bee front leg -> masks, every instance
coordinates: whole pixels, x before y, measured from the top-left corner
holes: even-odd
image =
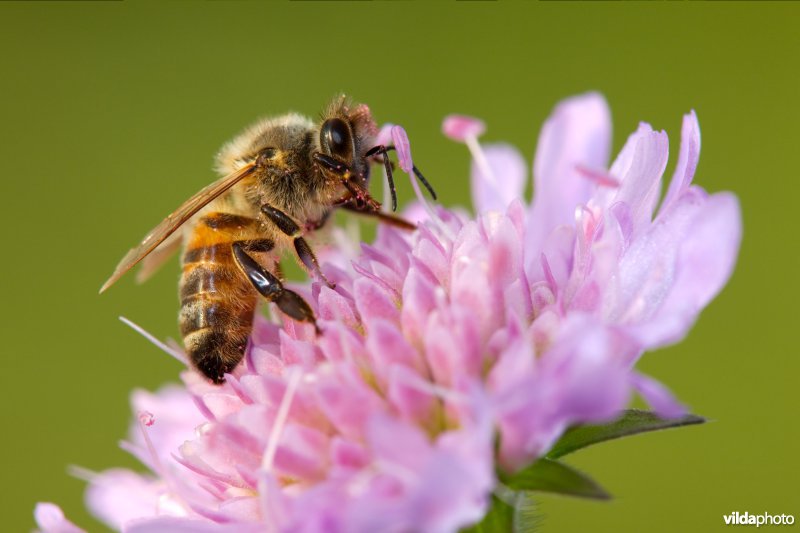
[[[298,258],[305,267],[319,278],[323,280],[331,289],[336,286],[328,280],[322,272],[317,260],[313,252],[305,239],[300,235],[301,230],[298,224],[282,211],[268,204],[264,204],[261,208],[262,213],[282,232],[286,235],[293,238],[294,247]]]
[[[257,291],[269,301],[276,303],[280,310],[297,321],[312,323],[317,328],[314,314],[310,307],[301,296],[293,291],[286,289],[278,278],[267,270],[245,251],[245,243],[235,241],[232,245],[233,254],[239,267]]]
[[[393,146],[377,145],[366,152],[365,157],[368,158],[381,155],[383,161],[392,198],[392,211],[396,211],[397,204],[396,193],[393,178],[393,165],[388,157],[388,152],[397,149]],[[436,193],[429,182],[417,167],[413,164],[412,171],[417,178],[427,189],[433,200],[437,199]]]

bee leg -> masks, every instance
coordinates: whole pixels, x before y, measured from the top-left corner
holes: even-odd
[[[365,189],[356,181],[351,180],[352,175],[352,170],[344,163],[333,157],[315,151],[312,157],[319,167],[337,176],[341,179],[341,183],[348,191],[357,203],[361,204],[365,204],[375,209],[379,209],[381,207],[379,203],[370,196],[369,192]]]
[[[392,174],[393,167],[388,157],[388,152],[397,149],[393,146],[377,145],[366,152],[365,157],[370,157],[378,155],[382,155],[392,195],[392,211],[396,211],[396,199]],[[418,168],[413,164],[412,171],[419,181],[425,186],[433,200],[437,200],[437,194],[428,181]]]
[[[366,154],[366,157],[370,157],[376,155],[382,155],[382,158],[385,169],[392,202],[391,209],[393,212],[397,210],[397,201],[396,190],[393,178],[393,166],[388,156],[388,148],[382,145],[378,145],[369,150]]]
[[[306,240],[300,235],[301,231],[298,224],[282,211],[268,204],[264,204],[261,208],[262,213],[282,232],[288,236],[294,238],[293,242],[297,256],[303,265],[326,283],[331,289],[336,286],[328,280],[322,272],[317,260]]]
[[[245,251],[245,243],[238,241],[232,244],[233,254],[239,267],[257,291],[269,301],[276,303],[280,310],[297,321],[313,323],[316,329],[316,321],[312,310],[302,297],[293,291],[286,289],[278,278],[267,270]]]
[[[279,261],[275,260],[273,263],[273,269],[276,276],[281,282],[285,281],[285,276],[283,270]]]

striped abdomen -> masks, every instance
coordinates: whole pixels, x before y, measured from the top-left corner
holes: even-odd
[[[200,218],[188,240],[183,258],[183,270],[180,282],[181,309],[179,316],[180,329],[188,355],[193,365],[216,383],[223,382],[225,372],[231,372],[242,359],[252,327],[253,316],[257,303],[258,296],[234,259],[231,246],[233,242],[243,241],[255,252],[265,252],[274,248],[270,239],[257,238],[258,223],[254,220],[243,216],[220,213],[213,213]]]

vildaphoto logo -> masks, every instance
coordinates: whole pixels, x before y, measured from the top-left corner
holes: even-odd
[[[734,512],[728,515],[722,515],[726,525],[754,525],[757,527],[764,525],[793,525],[795,520],[794,516],[789,514],[771,515],[767,513],[759,514],[751,514],[747,512],[742,513]]]

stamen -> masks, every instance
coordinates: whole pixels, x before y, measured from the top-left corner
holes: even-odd
[[[139,421],[146,426],[149,427],[153,425],[155,421],[155,417],[151,412],[147,411],[141,411],[138,415]]]
[[[464,115],[449,115],[443,121],[442,128],[443,134],[452,139],[466,144],[473,158],[486,179],[495,190],[498,184],[496,177],[478,141],[478,137],[485,133],[486,127],[484,122],[476,118]]]
[[[486,127],[484,122],[476,118],[465,115],[452,114],[444,118],[442,125],[442,131],[444,135],[453,140],[464,143],[467,137],[479,137],[485,132]]]
[[[287,419],[289,411],[294,395],[302,377],[302,373],[300,369],[295,367],[289,370],[291,374],[289,377],[286,390],[280,404],[268,441],[262,460],[262,468],[267,473],[271,472],[279,440]]]
[[[81,480],[88,483],[92,482],[98,475],[98,473],[81,466],[73,465],[69,465],[67,468],[68,473],[73,477]]]
[[[141,411],[138,415],[139,428],[145,442],[148,451],[152,459],[154,468],[161,476],[166,478],[166,472],[161,463],[154,446],[150,438],[147,430],[145,426],[152,426],[155,417],[150,413],[146,411]]]
[[[474,159],[489,183],[494,189],[498,189],[498,183],[494,173],[483,150],[478,141],[478,137],[473,136],[465,138],[465,142],[470,151],[473,158]]]
[[[595,170],[581,165],[576,165],[575,169],[581,176],[594,182],[601,187],[617,188],[620,186],[620,182],[610,174],[604,171]]]
[[[383,145],[387,146],[391,143],[392,139],[391,130],[395,125],[391,123],[385,123],[380,129],[378,134],[375,139],[375,145]]]
[[[157,347],[185,365],[189,364],[184,354],[180,351],[172,348],[163,343],[136,324],[123,316],[118,317],[124,323],[140,334]]]

